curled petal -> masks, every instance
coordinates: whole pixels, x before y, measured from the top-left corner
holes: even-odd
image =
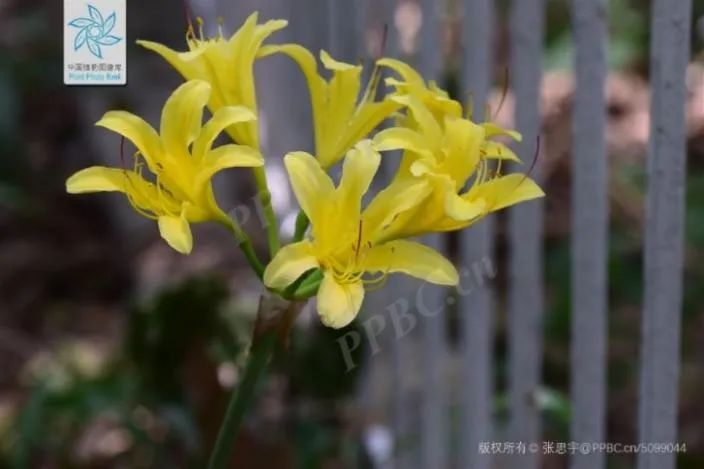
[[[462,221],[471,220],[482,216],[485,212],[486,205],[483,199],[468,201],[453,192],[447,192],[445,196],[445,212],[451,219]]]
[[[522,136],[519,132],[512,130],[508,130],[501,127],[496,124],[489,122],[481,124],[485,130],[487,138],[498,136],[506,136],[518,142],[522,141]]]
[[[388,58],[384,58],[377,61],[378,65],[389,68],[399,74],[404,81],[415,86],[424,86],[424,81],[421,75],[410,66],[404,62],[394,59]]]
[[[468,200],[479,199],[484,199],[487,206],[490,211],[496,211],[518,203],[542,197],[545,195],[544,191],[540,188],[536,182],[523,174],[516,173],[493,179],[480,185],[473,187],[467,194],[462,197]]]
[[[196,78],[205,78],[209,76],[202,62],[195,60],[198,57],[189,53],[183,53],[176,51],[156,42],[141,40],[137,40],[137,44],[160,55],[186,79],[188,80]]]
[[[361,67],[346,63],[338,61],[334,59],[325,51],[321,49],[320,56],[321,61],[326,69],[334,71],[344,71],[360,69],[361,71]]]
[[[337,329],[344,327],[353,321],[360,310],[364,296],[364,290],[363,283],[359,281],[351,283],[338,283],[332,272],[326,271],[318,292],[317,299],[318,312],[324,325]]]
[[[152,170],[156,169],[156,164],[161,158],[163,151],[161,142],[157,133],[150,125],[141,118],[133,114],[123,111],[110,111],[104,115],[102,119],[96,123],[96,125],[113,131],[123,136],[127,139],[132,142],[145,159]]]
[[[193,243],[192,235],[189,224],[184,216],[162,216],[158,218],[159,231],[162,237],[173,249],[183,254],[191,254]]]

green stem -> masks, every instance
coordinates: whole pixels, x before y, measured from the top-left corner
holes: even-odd
[[[208,465],[208,469],[222,469],[228,466],[232,452],[236,436],[245,414],[255,396],[258,385],[265,374],[267,365],[274,351],[277,339],[277,334],[275,330],[270,330],[253,343],[245,370],[242,382],[233,392]]]
[[[258,196],[262,205],[264,219],[266,226],[265,226],[270,253],[270,257],[273,258],[280,248],[280,242],[278,234],[278,224],[271,202],[271,194],[268,188],[267,180],[265,171],[263,167],[253,168],[255,182],[258,192]]]
[[[261,278],[262,280],[265,267],[264,266],[259,259],[254,249],[250,239],[244,231],[239,226],[236,221],[235,221],[226,216],[226,222],[224,223],[233,234],[237,241],[238,246],[245,256],[248,262],[260,280]]]

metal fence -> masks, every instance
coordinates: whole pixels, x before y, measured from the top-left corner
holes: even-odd
[[[543,201],[532,201],[511,209],[508,215],[508,271],[507,326],[508,362],[508,425],[500,430],[492,420],[492,401],[497,392],[493,382],[493,345],[496,299],[490,282],[479,283],[470,295],[459,297],[459,347],[448,346],[446,314],[419,319],[419,327],[401,340],[390,332],[372,361],[360,393],[360,405],[388,420],[396,439],[396,453],[388,467],[428,469],[454,467],[481,469],[496,467],[531,469],[541,466],[538,452],[499,458],[478,451],[480,442],[501,439],[517,442],[541,442],[541,419],[535,396],[541,383],[544,300]],[[647,163],[647,197],[644,258],[645,262],[638,428],[640,442],[676,442],[682,283],[685,163],[685,71],[688,60],[692,0],[653,0],[651,33],[651,140]],[[607,276],[608,222],[605,79],[607,71],[607,0],[571,0],[576,82],[573,109],[571,215],[571,441],[606,442],[608,280]],[[394,0],[284,0],[271,2],[219,2],[217,9],[234,22],[256,7],[265,17],[281,15],[291,20],[291,39],[331,51],[334,57],[352,62],[369,55],[365,41],[369,33],[390,25],[387,54],[399,54]],[[448,5],[459,6],[461,43],[460,83],[462,91],[472,91],[475,103],[484,103],[495,80],[491,44],[498,13],[494,0],[417,0],[422,20],[416,54],[409,58],[427,78],[441,81],[443,71],[441,38]],[[514,0],[509,3],[510,87],[515,97],[515,126],[525,137],[516,150],[524,161],[532,159],[541,129],[539,102],[543,52],[545,0]],[[286,128],[281,135],[310,135],[304,119],[285,119],[283,110],[300,113],[308,107],[306,92],[263,101],[270,128]],[[496,224],[491,216],[461,235],[458,264],[465,267],[480,258],[494,258]],[[383,296],[371,297],[368,315],[417,288],[411,281],[395,281]],[[674,469],[675,454],[642,453],[637,456],[638,469]],[[570,456],[571,469],[605,469],[604,453],[578,454]],[[384,387],[384,403],[375,402],[378,386]],[[195,11],[212,1],[192,1]],[[540,162],[532,175],[540,181]],[[288,145],[280,141],[269,148]]]

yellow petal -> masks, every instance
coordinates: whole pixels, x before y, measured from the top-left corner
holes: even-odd
[[[244,106],[229,106],[219,109],[209,121],[202,128],[200,134],[194,143],[192,153],[194,158],[199,159],[203,158],[211,149],[213,143],[218,136],[223,130],[232,125],[238,123],[256,120],[257,118],[253,112]]]
[[[82,170],[72,175],[66,182],[66,191],[71,194],[76,194],[96,192],[110,192],[115,191],[122,192],[126,192],[126,187],[129,183],[127,178],[137,176],[134,172],[120,169],[94,166]]]
[[[457,271],[453,264],[438,252],[431,248],[419,243],[405,240],[394,240],[375,247],[368,251],[365,260],[364,270],[373,273],[392,273],[397,272],[406,274],[434,284],[445,285],[457,285],[459,280]]]
[[[73,194],[97,192],[121,192],[126,194],[131,205],[141,214],[152,218],[156,214],[166,212],[177,212],[180,208],[180,204],[167,192],[159,189],[151,182],[147,181],[134,171],[96,166],[84,169],[71,176],[66,183],[67,192]]]
[[[113,131],[121,135],[132,142],[145,159],[150,168],[154,171],[156,170],[156,164],[162,157],[163,149],[159,136],[152,126],[136,115],[123,111],[110,111],[104,115],[102,119],[97,122],[96,125]]]
[[[354,149],[350,150],[344,160],[341,180],[337,192],[340,204],[341,219],[348,219],[353,223],[357,223],[360,215],[362,198],[367,191],[379,167],[381,159],[380,154],[374,150],[370,140],[364,140],[356,145]]]
[[[191,80],[182,85],[174,91],[165,104],[162,114],[161,123],[161,136],[166,148],[164,149],[172,156],[178,156],[185,155],[190,144],[194,142],[200,133],[202,125],[203,111],[210,97],[212,87],[206,81],[198,80]]]
[[[325,96],[325,104],[315,116],[316,142],[316,155],[324,168],[330,167],[341,158],[351,145],[366,136],[356,134],[359,129],[351,129],[351,124],[356,120],[354,115],[357,107],[357,102],[361,85],[361,67],[355,66],[344,67],[341,62],[326,63],[333,67],[334,73],[328,84]],[[326,54],[321,54],[324,59]],[[351,135],[352,131],[356,135]]]
[[[482,145],[482,149],[485,154],[486,158],[494,159],[498,159],[512,161],[518,163],[522,163],[519,157],[507,146],[499,142],[487,141]]]
[[[508,130],[501,127],[496,124],[489,122],[485,123],[480,124],[485,130],[487,138],[498,136],[507,136],[518,142],[522,141],[522,136],[519,132],[512,130]]]
[[[480,149],[485,142],[485,132],[483,127],[474,123],[467,119],[455,118],[449,118],[445,117],[445,139],[444,148],[446,156],[443,165],[444,171],[452,177],[458,187],[464,186],[467,180],[475,170],[480,159]]]
[[[527,177],[523,174],[516,173],[493,179],[483,184],[473,187],[463,198],[469,200],[483,198],[489,211],[495,211],[522,202],[538,198],[543,197],[545,194],[535,181]]]
[[[346,63],[335,60],[325,51],[321,49],[320,56],[321,61],[326,69],[334,71],[345,71],[350,70],[361,69],[361,67]]]
[[[408,105],[414,119],[417,123],[420,131],[427,140],[427,144],[433,153],[437,153],[442,143],[443,138],[442,129],[429,109],[421,102],[414,98],[409,98]]]
[[[355,112],[344,131],[344,136],[338,143],[338,156],[340,157],[358,141],[368,137],[371,132],[401,107],[398,103],[390,99],[386,99],[380,102],[366,102],[360,105]],[[338,161],[334,160],[323,166],[328,167]]]
[[[427,197],[431,190],[431,186],[424,180],[416,180],[412,179],[396,181],[377,194],[363,211],[364,239],[373,241],[385,238],[385,231],[392,231],[390,225],[400,214],[416,207]]]
[[[193,242],[192,235],[189,224],[183,216],[161,216],[158,220],[159,231],[163,239],[175,250],[183,254],[191,254]]]
[[[445,204],[444,206],[445,212],[451,219],[464,221],[473,219],[479,217],[484,214],[486,206],[483,199],[476,201],[471,201],[465,200],[453,192],[447,192],[445,198]]]
[[[326,116],[325,111],[325,104],[327,97],[327,82],[318,74],[318,66],[315,57],[305,48],[296,44],[284,44],[276,46],[267,46],[270,50],[282,53],[290,57],[298,65],[305,77],[308,87],[310,96],[315,138],[315,145],[317,151],[323,146],[322,141]]]
[[[428,145],[427,139],[417,132],[411,129],[399,127],[393,127],[382,130],[374,137],[373,141],[378,151],[384,151],[402,149],[411,151],[419,155],[430,157],[434,157]]]
[[[379,66],[390,68],[401,76],[404,81],[412,85],[419,86],[424,86],[424,81],[421,75],[417,72],[409,65],[399,60],[388,58],[384,58],[377,61]]]
[[[201,78],[205,79],[209,72],[205,69],[204,64],[191,54],[178,52],[171,49],[161,44],[151,41],[139,40],[135,42],[141,46],[156,53],[161,56],[187,80],[197,78]]]
[[[285,156],[284,161],[293,190],[302,209],[307,215],[314,227],[320,220],[321,210],[325,202],[329,202],[334,193],[334,186],[332,181],[322,168],[317,160],[310,154],[303,152],[292,152]]]
[[[260,167],[264,165],[264,158],[258,151],[250,147],[241,145],[230,144],[221,146],[216,149],[209,152],[204,159],[202,167],[197,177],[196,184],[199,185],[207,182],[218,172],[224,169],[239,167]]]
[[[362,282],[358,281],[353,283],[338,283],[331,272],[326,271],[318,292],[317,299],[318,312],[324,325],[337,329],[344,327],[350,323],[355,318],[359,311],[364,297],[364,288]]]
[[[264,283],[268,288],[277,289],[285,288],[299,278],[302,274],[311,269],[318,267],[318,263],[313,253],[312,247],[310,241],[302,241],[300,242],[287,245],[280,249],[265,270],[263,278]]]

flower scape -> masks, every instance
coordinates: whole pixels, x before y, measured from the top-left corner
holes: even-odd
[[[324,325],[338,329],[350,323],[358,314],[368,285],[381,283],[389,274],[402,273],[439,285],[455,286],[460,280],[455,266],[443,255],[413,238],[427,234],[465,229],[493,211],[543,196],[543,190],[525,173],[502,174],[502,163],[521,163],[516,155],[502,140],[520,141],[521,135],[490,122],[472,122],[470,112],[431,81],[427,83],[410,65],[390,58],[376,60],[367,84],[362,83],[363,66],[339,62],[322,50],[319,55],[322,72],[314,54],[297,44],[263,44],[272,34],[286,26],[284,19],[259,23],[256,12],[230,37],[208,38],[190,28],[186,36],[187,51],[179,52],[154,42],[138,41],[141,46],[160,55],[184,77],[185,83],[175,90],[163,107],[159,132],[138,116],[122,111],[110,111],[96,124],[120,135],[135,146],[130,168],[91,167],[77,172],[66,181],[67,191],[71,194],[113,191],[122,192],[136,212],[156,221],[162,238],[175,250],[186,255],[193,250],[192,223],[218,222],[232,232],[252,268],[270,292],[289,300],[303,300],[316,296],[318,313]],[[295,150],[282,157],[300,209],[293,241],[281,246],[277,221],[271,203],[259,138],[254,64],[274,54],[285,54],[297,64],[308,83],[313,117],[315,155]],[[261,262],[244,230],[218,206],[211,182],[215,173],[231,168],[248,168],[253,174],[266,220],[269,262]],[[399,168],[389,184],[375,194],[367,194],[383,159],[399,159],[393,166]],[[379,99],[377,91],[382,70],[387,70],[387,93]],[[234,143],[213,146],[220,133],[226,133]],[[331,175],[341,165],[341,177],[336,182]],[[206,106],[212,116],[203,124]],[[387,120],[393,122],[383,130],[376,131]]]

